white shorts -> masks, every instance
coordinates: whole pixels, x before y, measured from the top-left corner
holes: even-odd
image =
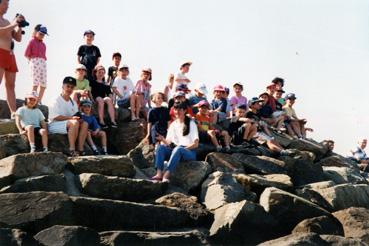
[[[255,136],[255,140],[260,144],[263,144],[274,139],[274,138],[267,135],[266,133],[258,131]]]
[[[67,128],[67,122],[69,121],[65,120],[67,121],[57,121],[51,122],[48,126],[48,130],[50,134],[66,134],[68,133]]]
[[[46,60],[42,58],[31,58],[30,63],[31,74],[33,82],[33,86],[38,86],[45,87],[46,89],[47,81],[47,71]]]

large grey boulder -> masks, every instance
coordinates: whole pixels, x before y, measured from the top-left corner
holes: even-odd
[[[327,246],[331,245],[329,244],[321,238],[318,234],[314,233],[295,233],[297,234],[293,234],[283,237],[269,241],[260,244],[257,246],[276,246],[274,245],[283,246]]]
[[[131,150],[135,148],[142,140],[145,136],[147,127],[146,128],[146,122],[142,121],[137,121],[124,123],[120,123],[117,129],[109,129],[106,131],[108,136],[110,147],[114,153],[121,155],[125,155]]]
[[[333,213],[334,216],[339,220],[343,227],[344,231],[344,236],[347,238],[361,239],[360,240],[365,243],[369,243],[369,210],[365,208],[358,208],[353,207]]]
[[[27,138],[25,135],[15,134],[8,134],[6,135],[0,135],[0,159],[17,154],[22,153],[26,153],[30,151],[30,149]]]
[[[208,245],[204,235],[201,231],[197,230],[184,230],[180,231],[157,232],[137,231],[114,231],[102,232],[100,233],[101,241],[102,246],[132,245],[140,245],[167,246],[178,245],[182,246],[195,245]]]
[[[318,234],[337,235],[343,236],[344,234],[342,225],[340,223],[335,217],[331,216],[320,216],[314,218],[306,219],[302,221],[293,229],[292,233],[308,233],[313,232]]]
[[[354,168],[346,167],[325,166],[323,168],[325,176],[330,180],[334,181],[337,184],[351,183],[352,184],[368,184],[368,181],[360,174],[360,170]]]
[[[325,241],[331,246],[368,246],[368,244],[359,239],[348,238],[342,237],[344,236],[332,235],[320,235],[321,238]]]
[[[10,177],[14,179],[19,179],[33,176],[48,175],[52,175],[62,173],[67,163],[67,158],[61,153],[30,153],[26,154],[19,154],[8,157],[0,160],[0,178],[5,177]]]
[[[216,152],[214,152],[207,155],[206,160],[212,167],[213,170],[220,171],[224,172],[243,171],[243,167],[242,162],[241,162],[234,158],[229,154],[222,153]]]
[[[314,153],[315,157],[316,155],[317,160],[319,160],[325,157],[328,152],[328,150],[327,146],[321,144],[312,140],[300,140],[296,139],[292,141],[288,147],[288,148],[292,149],[296,149],[302,151],[308,151]]]
[[[126,156],[84,156],[80,157],[73,157],[68,159],[68,163],[72,165],[74,172],[78,174],[85,173],[98,173],[104,175],[111,176],[128,177],[132,177],[135,175],[135,171],[134,166],[130,158]]]
[[[30,192],[35,191],[58,192],[66,192],[66,178],[62,175],[46,175],[44,176],[40,176],[21,179],[15,181],[12,185],[5,187],[0,190],[0,193],[9,193]]]
[[[17,126],[16,128],[15,120],[5,119],[0,119],[0,135],[13,134],[18,134],[19,132]]]
[[[294,194],[311,202],[328,211],[331,212],[334,210],[330,203],[327,202],[323,196],[322,196],[316,191],[315,190],[304,187],[304,188],[295,190]]]
[[[204,205],[210,210],[214,210],[228,203],[236,202],[240,201],[245,200],[255,201],[257,197],[255,193],[248,192],[242,187],[230,173],[225,173],[217,171],[211,174],[206,181],[202,184],[201,195],[201,200]]]
[[[246,189],[250,189],[258,194],[261,194],[264,190],[265,188],[270,187],[275,187],[284,190],[289,191],[293,190],[293,182],[292,184],[291,179],[288,175],[282,174],[274,174],[264,175],[252,174],[248,175],[242,174],[235,174],[234,176],[239,183]]]
[[[228,204],[214,211],[215,219],[213,224],[210,229],[210,240],[216,244],[214,245],[253,245],[268,240],[273,237],[273,232],[272,228],[276,225],[276,222],[271,215],[267,214],[260,205],[245,200],[240,202]]]
[[[260,203],[268,213],[270,213],[279,223],[279,227],[278,229],[284,232],[289,232],[301,221],[305,219],[326,215],[329,216],[329,212],[323,209],[315,204],[295,195],[279,189],[272,187],[265,189],[260,198]]]
[[[329,167],[343,167],[354,168],[358,168],[356,163],[349,159],[339,155],[333,155],[328,157],[327,157],[319,161],[319,165]]]
[[[201,186],[201,184],[207,177],[212,171],[211,166],[207,162],[197,161],[191,161],[189,162],[183,162],[179,163],[174,171],[171,176],[171,184],[172,184],[181,188],[187,192],[191,191]]]
[[[324,189],[316,190],[333,208],[334,211],[336,211],[352,207],[364,207],[369,208],[369,185],[360,184],[362,185],[341,184],[343,185],[336,185],[336,186]]]
[[[151,145],[146,144],[142,141],[138,146],[131,150],[127,155],[133,161],[134,165],[142,169],[142,168],[146,168],[150,167],[154,165],[154,147]]]
[[[82,245],[95,246],[100,246],[100,239],[99,234],[95,231],[89,228],[78,226],[65,226],[57,225],[46,229],[40,232],[35,235],[35,239],[40,243],[45,246],[78,246]]]
[[[193,196],[188,196],[182,193],[176,192],[169,194],[159,198],[154,202],[157,204],[162,205],[167,207],[171,207],[178,208],[187,212],[191,217],[192,218],[198,221],[198,225],[205,225],[205,226],[212,222],[213,218],[213,215],[201,205],[198,201],[197,197]]]
[[[153,182],[148,180],[136,179],[125,178],[114,176],[106,176],[98,174],[84,173],[79,175],[79,179],[82,187],[82,192],[87,195],[94,197],[121,200],[139,202],[146,201],[160,197],[165,191],[167,187],[167,183],[157,182]]]
[[[240,153],[234,153],[236,154],[232,154],[232,157],[238,161],[242,163],[244,169],[246,173],[267,174],[287,174],[287,171],[285,163],[283,161],[268,157],[264,156],[253,156],[247,155]]]
[[[35,239],[29,234],[28,233],[18,229],[1,228],[3,229],[0,229],[0,245],[3,246],[39,246],[39,245]]]
[[[310,156],[305,153],[309,152],[304,152],[300,155],[294,157],[284,156],[279,158],[284,161],[286,165],[288,170],[288,174],[291,178],[294,185],[296,186],[300,186],[312,183],[320,182],[326,180],[326,176],[325,178],[322,167],[318,164],[313,162]]]
[[[188,213],[177,208],[171,208],[163,206],[122,201],[82,197],[70,197],[74,205],[74,217],[77,225],[88,227],[99,231],[122,230],[140,230],[144,231],[159,230],[174,230],[180,228],[190,227],[197,223]]]
[[[28,232],[37,232],[54,225],[73,225],[74,222],[73,217],[73,204],[67,195],[59,192],[30,192],[28,193],[12,193],[0,194],[0,224],[3,227],[23,229]]]

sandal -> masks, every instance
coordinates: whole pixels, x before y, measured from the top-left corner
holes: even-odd
[[[67,156],[72,157],[77,157],[78,156],[78,152],[74,150],[69,150],[69,153],[68,151]]]

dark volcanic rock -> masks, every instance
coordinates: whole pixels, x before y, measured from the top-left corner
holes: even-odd
[[[201,231],[197,230],[182,230],[184,231],[172,232],[156,232],[134,231],[120,231],[104,232],[100,233],[102,246],[129,245],[147,245],[166,246],[179,245],[183,246],[196,245],[209,245],[206,241],[205,236]]]
[[[67,195],[62,193],[50,192],[30,192],[28,193],[12,193],[0,194],[0,225],[4,225],[4,227],[17,228],[30,232],[36,232],[57,224],[62,225],[71,225],[74,223],[72,215],[73,209],[73,204]]]
[[[78,246],[82,245],[95,246],[99,246],[100,242],[100,238],[98,233],[91,229],[85,227],[77,226],[63,226],[58,225],[51,227],[44,230],[35,235],[36,240],[43,245],[48,246]]]
[[[305,219],[326,215],[329,216],[329,212],[323,209],[315,204],[308,201],[302,198],[292,194],[273,187],[265,189],[260,198],[260,203],[268,213],[270,213],[279,223],[279,227],[278,229],[284,232],[289,232],[301,221]]]
[[[245,172],[249,173],[264,174],[287,174],[286,166],[284,162],[283,161],[268,157],[262,156],[253,156],[237,153],[236,154],[232,154],[232,157],[238,161],[241,162],[244,168]]]
[[[10,134],[6,135],[1,135],[0,138],[0,159],[17,154],[22,153],[26,153],[30,151],[30,149],[27,138],[25,135],[15,134]]]
[[[84,156],[82,157],[77,157],[69,158],[68,161],[73,167],[73,171],[78,174],[85,173],[98,173],[104,175],[110,176],[129,177],[133,177],[135,174],[135,170],[132,161],[126,156]]]
[[[241,162],[234,158],[230,155],[229,154],[221,153],[214,152],[207,155],[206,160],[212,167],[213,170],[225,172],[239,171],[243,171],[243,167],[242,162]]]
[[[142,168],[146,168],[150,167],[154,165],[154,147],[151,145],[146,144],[142,141],[138,146],[130,151],[130,152],[126,155],[131,158],[135,166],[136,166],[142,169]]]
[[[167,183],[157,182],[156,183],[147,180],[137,179],[124,178],[113,176],[106,176],[98,174],[89,174],[85,173],[78,176],[81,184],[83,193],[93,197],[131,201],[139,202],[140,201],[146,201],[160,197],[163,194],[167,187]]]
[[[64,176],[62,175],[47,175],[45,176],[41,176],[22,179],[15,181],[15,183],[9,186],[5,187],[0,190],[0,193],[9,193],[30,192],[35,191],[58,192],[65,192],[66,190],[66,181]]]
[[[262,243],[257,246],[276,246],[274,245],[283,246],[327,246],[331,245],[329,244],[321,238],[318,234],[314,233],[296,233],[298,234],[293,234],[273,240]]]
[[[321,217],[317,217],[309,219],[304,220],[297,225],[294,229],[292,233],[306,233],[313,232],[319,234],[335,235],[339,235],[343,236],[344,232],[343,231],[342,225],[340,223],[335,217],[331,216],[319,216]]]

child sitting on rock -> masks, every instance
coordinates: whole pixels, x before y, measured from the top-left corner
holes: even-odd
[[[88,100],[86,99],[92,100],[91,88],[90,85],[89,81],[85,78],[86,72],[86,67],[82,64],[78,64],[76,68],[75,77],[77,83],[72,95],[72,99],[76,102],[79,103],[80,100]]]
[[[20,134],[27,135],[29,141],[30,147],[30,153],[34,153],[36,151],[35,138],[35,134],[39,134],[42,138],[43,152],[48,152],[48,135],[47,128],[44,116],[40,109],[37,108],[38,103],[38,99],[37,92],[34,91],[26,96],[25,101],[25,105],[16,111],[16,125],[18,129]]]
[[[198,103],[198,107],[199,111],[196,115],[196,119],[198,127],[199,133],[199,137],[200,143],[208,143],[211,141],[214,146],[215,146],[217,151],[221,151],[223,146],[219,144],[219,140],[218,139],[222,137],[224,141],[225,146],[225,150],[228,151],[230,150],[230,137],[227,131],[221,131],[214,128],[211,123],[211,119],[209,115],[210,104],[206,101],[202,101]]]
[[[211,103],[211,112],[213,119],[213,123],[215,124],[219,122],[224,121],[227,117],[227,101],[223,96],[223,94],[225,91],[224,87],[222,85],[218,85],[216,86],[215,86],[213,91],[214,93],[214,98]]]
[[[235,116],[231,118],[231,121],[228,129],[229,133],[232,137],[232,142],[236,145],[246,145],[255,144],[254,140],[253,139],[255,136],[257,132],[257,124],[254,119],[246,118],[247,107],[248,108],[246,105],[238,105],[236,108],[235,112]],[[255,103],[260,101],[262,100],[256,101],[254,100]]]
[[[280,110],[277,111],[277,101],[276,104],[276,111],[273,112],[272,108],[271,107],[268,103],[270,99],[270,96],[266,93],[262,93],[259,97],[262,101],[262,106],[260,110],[259,111],[259,117],[269,125],[279,130],[284,126],[285,115],[279,103],[278,104]]]
[[[81,119],[88,124],[87,142],[91,147],[95,155],[99,155],[100,153],[97,148],[92,138],[92,137],[99,138],[101,141],[102,148],[104,156],[108,154],[107,149],[107,139],[105,131],[101,130],[101,129],[96,119],[92,114],[91,105],[92,107],[92,102],[88,100],[85,100],[80,102]],[[85,153],[80,153],[80,155],[85,155]]]
[[[290,93],[285,97],[286,103],[286,104],[283,108],[283,109],[286,114],[287,118],[285,122],[287,126],[288,134],[296,138],[303,139],[307,138],[306,137],[306,131],[305,126],[308,120],[304,119],[299,119],[297,116],[295,111],[293,107],[294,104],[296,99],[297,99],[294,93]],[[310,127],[309,130],[311,130]]]
[[[142,70],[141,79],[141,80],[137,81],[134,91],[134,92],[131,98],[131,117],[132,121],[135,121],[139,119],[139,116],[142,109],[143,111],[146,119],[147,117],[147,110],[146,103],[150,109],[151,105],[150,97],[151,89],[151,84],[148,82],[152,80],[152,70],[149,68]]]
[[[164,93],[159,92],[152,95],[152,102],[153,102],[155,106],[150,110],[148,114],[147,135],[144,141],[150,144],[158,144],[157,137],[159,135],[166,137],[167,134],[168,124],[170,120],[169,111],[167,107],[162,106],[163,102],[165,101],[165,97]]]

